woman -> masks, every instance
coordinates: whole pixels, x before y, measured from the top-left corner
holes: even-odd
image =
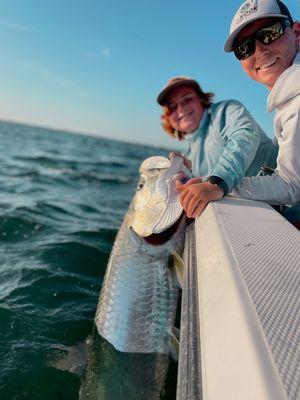
[[[170,80],[158,96],[157,101],[163,107],[162,124],[165,131],[172,136],[188,143],[188,149],[185,156],[191,161],[194,178],[185,183],[177,182],[177,189],[180,193],[180,200],[188,217],[194,218],[201,214],[208,202],[220,199],[233,189],[241,180],[245,176],[257,175],[262,164],[272,168],[276,166],[277,146],[268,138],[243,105],[235,100],[229,100],[213,103],[213,94],[203,92],[198,82],[193,79],[185,77],[175,77]]]

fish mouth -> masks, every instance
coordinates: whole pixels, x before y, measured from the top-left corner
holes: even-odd
[[[164,244],[165,243],[175,234],[179,227],[181,222],[185,216],[185,212],[182,212],[182,213],[176,222],[163,232],[152,234],[143,238],[143,240],[150,244],[155,246]]]

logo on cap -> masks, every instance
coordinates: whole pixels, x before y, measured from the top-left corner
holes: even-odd
[[[257,12],[258,6],[258,1],[256,0],[248,0],[240,9],[240,14],[237,19],[236,23],[239,24],[240,22],[251,14]]]

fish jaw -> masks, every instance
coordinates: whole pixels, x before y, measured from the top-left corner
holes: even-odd
[[[132,227],[137,234],[142,237],[146,237],[155,234],[159,234],[168,229],[177,222],[182,214],[183,210],[179,200],[179,194],[176,190],[176,180],[178,176],[183,174],[189,178],[191,174],[184,164],[182,157],[174,157],[171,162],[167,159],[162,157],[151,157],[143,162],[140,169],[141,177],[140,184],[133,200]]]

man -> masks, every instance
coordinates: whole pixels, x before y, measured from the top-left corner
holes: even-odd
[[[272,175],[245,178],[231,193],[235,196],[263,201],[273,204],[284,204],[288,205],[300,203],[300,56],[299,52],[300,40],[300,23],[293,20],[287,7],[280,0],[248,0],[242,4],[233,18],[230,29],[230,34],[226,41],[224,48],[226,52],[234,52],[246,73],[253,79],[265,85],[270,91],[268,99],[268,111],[276,110],[274,125],[279,147],[276,170]]]

